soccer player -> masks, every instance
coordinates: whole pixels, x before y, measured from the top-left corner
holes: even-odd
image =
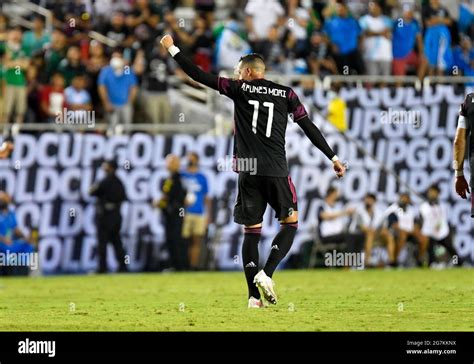
[[[457,128],[454,142],[453,153],[453,168],[455,171],[455,189],[459,196],[464,199],[468,199],[466,193],[470,193],[469,186],[463,174],[463,167],[465,155],[466,141],[468,137],[470,141],[469,146],[469,153],[471,172],[470,186],[473,187],[474,175],[472,166],[474,162],[473,154],[474,142],[474,135],[472,132],[474,107],[472,102],[473,100],[474,93],[470,93],[466,97],[460,109]],[[474,217],[474,198],[471,193],[471,217]]]
[[[161,43],[185,72],[194,80],[218,91],[234,101],[234,168],[239,173],[238,182],[238,194],[234,212],[234,221],[245,226],[242,259],[249,292],[249,308],[259,308],[264,306],[259,290],[261,290],[266,301],[276,305],[277,298],[272,277],[278,265],[290,250],[295,236],[298,224],[297,198],[295,188],[288,173],[285,148],[285,133],[289,114],[311,140],[332,162],[337,177],[343,177],[345,168],[328,144],[318,128],[312,123],[294,91],[290,88],[265,79],[265,64],[261,56],[254,54],[243,56],[235,69],[238,81],[206,73],[196,66],[182,54],[170,35],[166,35],[161,39]],[[273,241],[270,254],[266,263],[262,270],[258,270],[259,255],[258,246],[261,234],[263,216],[268,203],[273,209],[282,226]]]

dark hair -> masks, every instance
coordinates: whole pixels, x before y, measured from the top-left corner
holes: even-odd
[[[197,152],[191,151],[193,152],[189,152],[189,156],[190,155],[194,156],[199,162],[199,154]]]
[[[104,164],[105,163],[111,167],[114,171],[117,170],[118,166],[118,164],[116,160],[115,159],[111,159],[109,160],[104,160]]]
[[[367,193],[365,197],[368,198],[372,198],[370,199],[376,200],[376,195],[372,193]]]
[[[257,53],[251,53],[241,57],[239,60],[244,65],[250,65],[254,67],[257,66],[258,63],[263,63],[263,65],[265,64],[263,56]]]
[[[433,184],[429,186],[428,190],[434,190],[438,193],[440,193],[440,188],[435,184]]]

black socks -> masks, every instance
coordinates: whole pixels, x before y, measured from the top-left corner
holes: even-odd
[[[282,261],[289,251],[293,243],[296,233],[298,225],[298,221],[294,223],[281,223],[281,227],[279,233],[275,237],[272,243],[271,251],[264,269],[265,274],[271,278],[278,265]]]
[[[242,249],[242,259],[249,292],[249,298],[253,297],[260,300],[260,293],[257,287],[253,282],[255,276],[258,272],[259,253],[258,248],[258,244],[260,240],[261,236],[261,227],[257,228],[244,228],[244,239]]]

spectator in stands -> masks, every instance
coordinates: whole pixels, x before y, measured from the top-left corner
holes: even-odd
[[[111,39],[116,42],[118,47],[126,47],[130,46],[133,41],[132,33],[125,23],[125,15],[122,11],[117,11],[112,14],[109,22],[105,24],[101,31],[105,36]]]
[[[41,85],[39,81],[38,72],[39,74],[39,69],[33,62],[28,68],[26,72],[27,86],[27,112],[25,116],[25,122],[30,123],[34,123],[41,122],[41,116],[40,97]]]
[[[423,18],[426,30],[425,32],[424,45],[425,54],[427,58],[429,66],[429,75],[442,75],[450,68],[452,63],[451,40],[451,34],[448,27],[452,25],[452,21],[446,8],[442,7],[439,0],[430,0],[428,5],[424,8],[423,14]]]
[[[407,67],[410,66],[414,67],[417,73],[417,75],[421,80],[425,76],[427,68],[427,61],[424,55],[423,46],[423,40],[420,27],[417,21],[414,17],[413,10],[407,5],[403,10],[403,17],[399,19],[394,23],[393,34],[393,75],[398,76],[405,76],[407,73]],[[418,48],[418,53],[414,50]]]
[[[167,19],[180,42],[187,46],[193,56],[193,62],[206,72],[210,72],[212,67],[212,58],[214,43],[212,31],[206,17],[202,14],[198,14],[194,20],[194,24],[193,31],[190,33],[186,32],[183,28],[179,26],[173,15],[167,15]]]
[[[265,64],[268,70],[276,72],[284,72],[283,65],[284,67],[285,55],[286,51],[283,46],[282,43],[278,26],[274,25],[275,26],[270,27],[267,41],[266,40],[262,55],[265,60]]]
[[[147,24],[153,27],[157,24],[160,18],[159,9],[153,4],[148,0],[135,0],[135,1],[127,19],[127,23],[128,27],[132,29],[142,24]]]
[[[248,38],[251,43],[253,50],[258,53],[263,53],[263,48],[267,39],[270,27],[276,24],[281,26],[283,23],[285,12],[283,8],[278,0],[249,0],[245,8],[247,32],[248,32]]]
[[[66,56],[63,60],[59,63],[57,71],[62,74],[65,80],[66,87],[70,85],[72,80],[75,76],[85,74],[86,69],[84,65],[82,64],[80,50],[78,46],[73,45],[68,48]]]
[[[33,18],[33,29],[24,33],[23,40],[23,47],[25,51],[26,55],[31,57],[35,53],[41,51],[51,40],[51,36],[50,32],[45,29],[44,18],[38,15]]]
[[[5,14],[1,13],[0,14],[0,51],[3,51],[4,45],[7,40],[8,28],[8,19]]]
[[[225,69],[228,70],[232,70],[239,61],[240,57],[245,54],[251,53],[251,48],[246,39],[246,35],[242,26],[238,19],[236,14],[232,13],[229,19],[218,27],[215,32],[216,36],[216,67],[218,71]],[[262,40],[262,44],[266,44],[266,42]]]
[[[5,47],[5,52],[2,60],[4,72],[5,91],[4,102],[4,113],[3,122],[8,122],[14,116],[14,122],[19,123],[23,122],[26,111],[27,101],[27,88],[26,71],[30,62],[22,46],[22,32],[20,28],[14,28],[8,31],[7,41]]]
[[[472,43],[470,38],[466,35],[462,35],[460,45],[456,46],[453,51],[453,67],[457,67],[457,72],[453,74],[461,74],[465,76],[474,76],[474,51],[472,48]],[[456,70],[456,68],[453,69]]]
[[[352,73],[363,74],[363,66],[359,52],[359,39],[361,31],[358,22],[349,13],[347,6],[344,2],[339,2],[336,7],[337,11],[327,19],[324,24],[323,30],[328,37],[331,43],[331,50],[334,56],[339,72],[346,75]]]
[[[95,40],[91,40],[89,48],[89,56],[85,63],[87,77],[88,79],[88,91],[90,94],[93,105],[94,111],[98,109],[100,104],[100,100],[98,90],[98,85],[97,85],[99,74],[101,69],[106,66],[107,62],[107,58],[105,54],[104,47],[101,43]]]
[[[171,72],[171,68],[169,64],[169,58],[166,50],[159,42],[159,38],[157,38],[154,47],[148,56],[148,60],[145,73],[143,79],[142,85],[144,89],[144,95],[146,102],[146,111],[148,119],[154,123],[167,123],[171,122],[171,114],[172,110],[168,93],[168,79]]]
[[[64,77],[59,73],[55,73],[51,78],[50,84],[42,87],[40,91],[40,102],[41,110],[43,117],[43,121],[51,123],[56,122],[59,115],[63,113],[63,111],[66,106],[64,92],[64,88],[65,84]]]
[[[386,245],[390,264],[393,265],[395,258],[395,244],[393,236],[389,234],[387,229],[382,227],[384,213],[377,206],[376,201],[376,197],[374,194],[368,193],[364,198],[363,206],[359,207],[356,211],[350,225],[349,230],[352,236],[361,238],[364,243],[365,261],[365,266],[369,267],[374,265],[372,258],[372,251],[374,243],[377,239]]]
[[[363,36],[362,45],[366,71],[369,75],[379,76],[387,76],[391,75],[392,63],[392,20],[382,14],[382,9],[379,3],[375,1],[369,1],[369,13],[361,17],[359,21]]]
[[[326,244],[330,243],[337,244],[345,244],[347,241],[347,235],[346,231],[348,226],[348,221],[347,217],[352,215],[355,211],[353,207],[345,208],[339,201],[338,203],[339,193],[335,187],[330,187],[327,192],[323,203],[318,210],[318,217],[319,223],[318,227],[320,240],[322,244]]]
[[[129,66],[127,66],[120,51],[114,51],[111,58],[109,66],[105,66],[100,72],[98,80],[98,91],[105,110],[108,114],[109,122],[112,128],[119,124],[131,124],[133,115],[133,105],[137,92],[137,80],[134,73]]]
[[[208,23],[212,24],[214,17],[214,12],[216,7],[215,0],[194,0],[194,7],[196,11],[196,12],[204,14],[206,19]]]
[[[45,71],[48,78],[50,78],[53,74],[57,72],[59,64],[63,58],[65,58],[67,50],[67,40],[66,36],[64,32],[58,29],[55,29],[52,34],[51,41],[48,48],[46,49],[44,57],[46,67]]]
[[[0,13],[0,60],[3,60],[0,63],[0,123],[5,122],[3,114],[4,105],[5,85],[3,81],[4,80],[3,59],[5,52],[5,46],[7,38],[8,30],[8,19],[4,14]]]
[[[0,190],[0,252],[5,254],[8,250],[12,253],[31,253],[35,251],[34,247],[28,240],[22,230],[18,227],[15,210],[10,208],[11,198],[6,192]]]
[[[211,220],[211,200],[208,195],[209,191],[207,179],[205,175],[199,171],[199,155],[194,152],[188,153],[188,166],[186,171],[181,173],[183,184],[187,192],[185,203],[186,203],[186,212],[183,223],[183,239],[190,239],[189,250],[189,256],[190,268],[195,270],[203,268],[202,255],[203,241],[208,226]]]
[[[86,89],[87,80],[84,74],[77,74],[72,80],[71,86],[68,87],[64,90],[65,100],[68,110],[73,111],[75,116],[74,118],[76,122],[80,121],[89,120],[86,118],[87,112],[92,110],[92,104],[91,97],[89,93]]]
[[[302,6],[301,0],[290,0],[288,7],[288,16],[287,27],[290,33],[295,39],[295,45],[294,52],[296,58],[303,57],[307,56],[308,43],[308,28],[310,24],[311,16],[308,8]]]
[[[460,32],[470,37],[474,37],[474,11],[471,0],[463,0],[459,5],[459,12],[458,27]]]
[[[410,204],[410,197],[408,193],[402,193],[399,197],[399,201],[389,206],[385,213],[385,218],[384,227],[386,227],[395,240],[395,265],[399,264],[400,254],[405,246],[407,241],[409,240],[418,244],[418,253],[416,257],[417,266],[422,266],[422,260],[425,254],[427,247],[427,241],[423,237],[420,231],[419,218],[414,208]]]
[[[316,30],[312,34],[310,38],[310,44],[308,61],[311,73],[315,75],[322,76],[329,74],[337,74],[338,72],[337,66],[335,62],[330,53],[330,50],[327,38],[321,32]]]
[[[462,264],[462,259],[458,257],[455,249],[453,248],[450,234],[450,230],[448,222],[448,216],[446,206],[440,205],[439,198],[440,191],[438,185],[433,185],[428,188],[427,195],[428,201],[423,202],[420,206],[421,223],[422,225],[421,232],[429,241],[429,246],[428,250],[429,256],[429,262],[430,266],[436,262],[435,249],[437,245],[441,245],[447,250],[451,257],[450,261],[452,264],[454,259],[455,264]]]

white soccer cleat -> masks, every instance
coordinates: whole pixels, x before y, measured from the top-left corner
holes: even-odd
[[[261,289],[265,299],[270,303],[273,304],[277,304],[277,296],[274,289],[274,283],[272,279],[266,275],[264,271],[262,269],[254,278],[254,282],[257,286],[257,287]]]
[[[264,305],[261,299],[257,299],[253,297],[250,297],[248,303],[248,308],[263,308],[264,306]]]

